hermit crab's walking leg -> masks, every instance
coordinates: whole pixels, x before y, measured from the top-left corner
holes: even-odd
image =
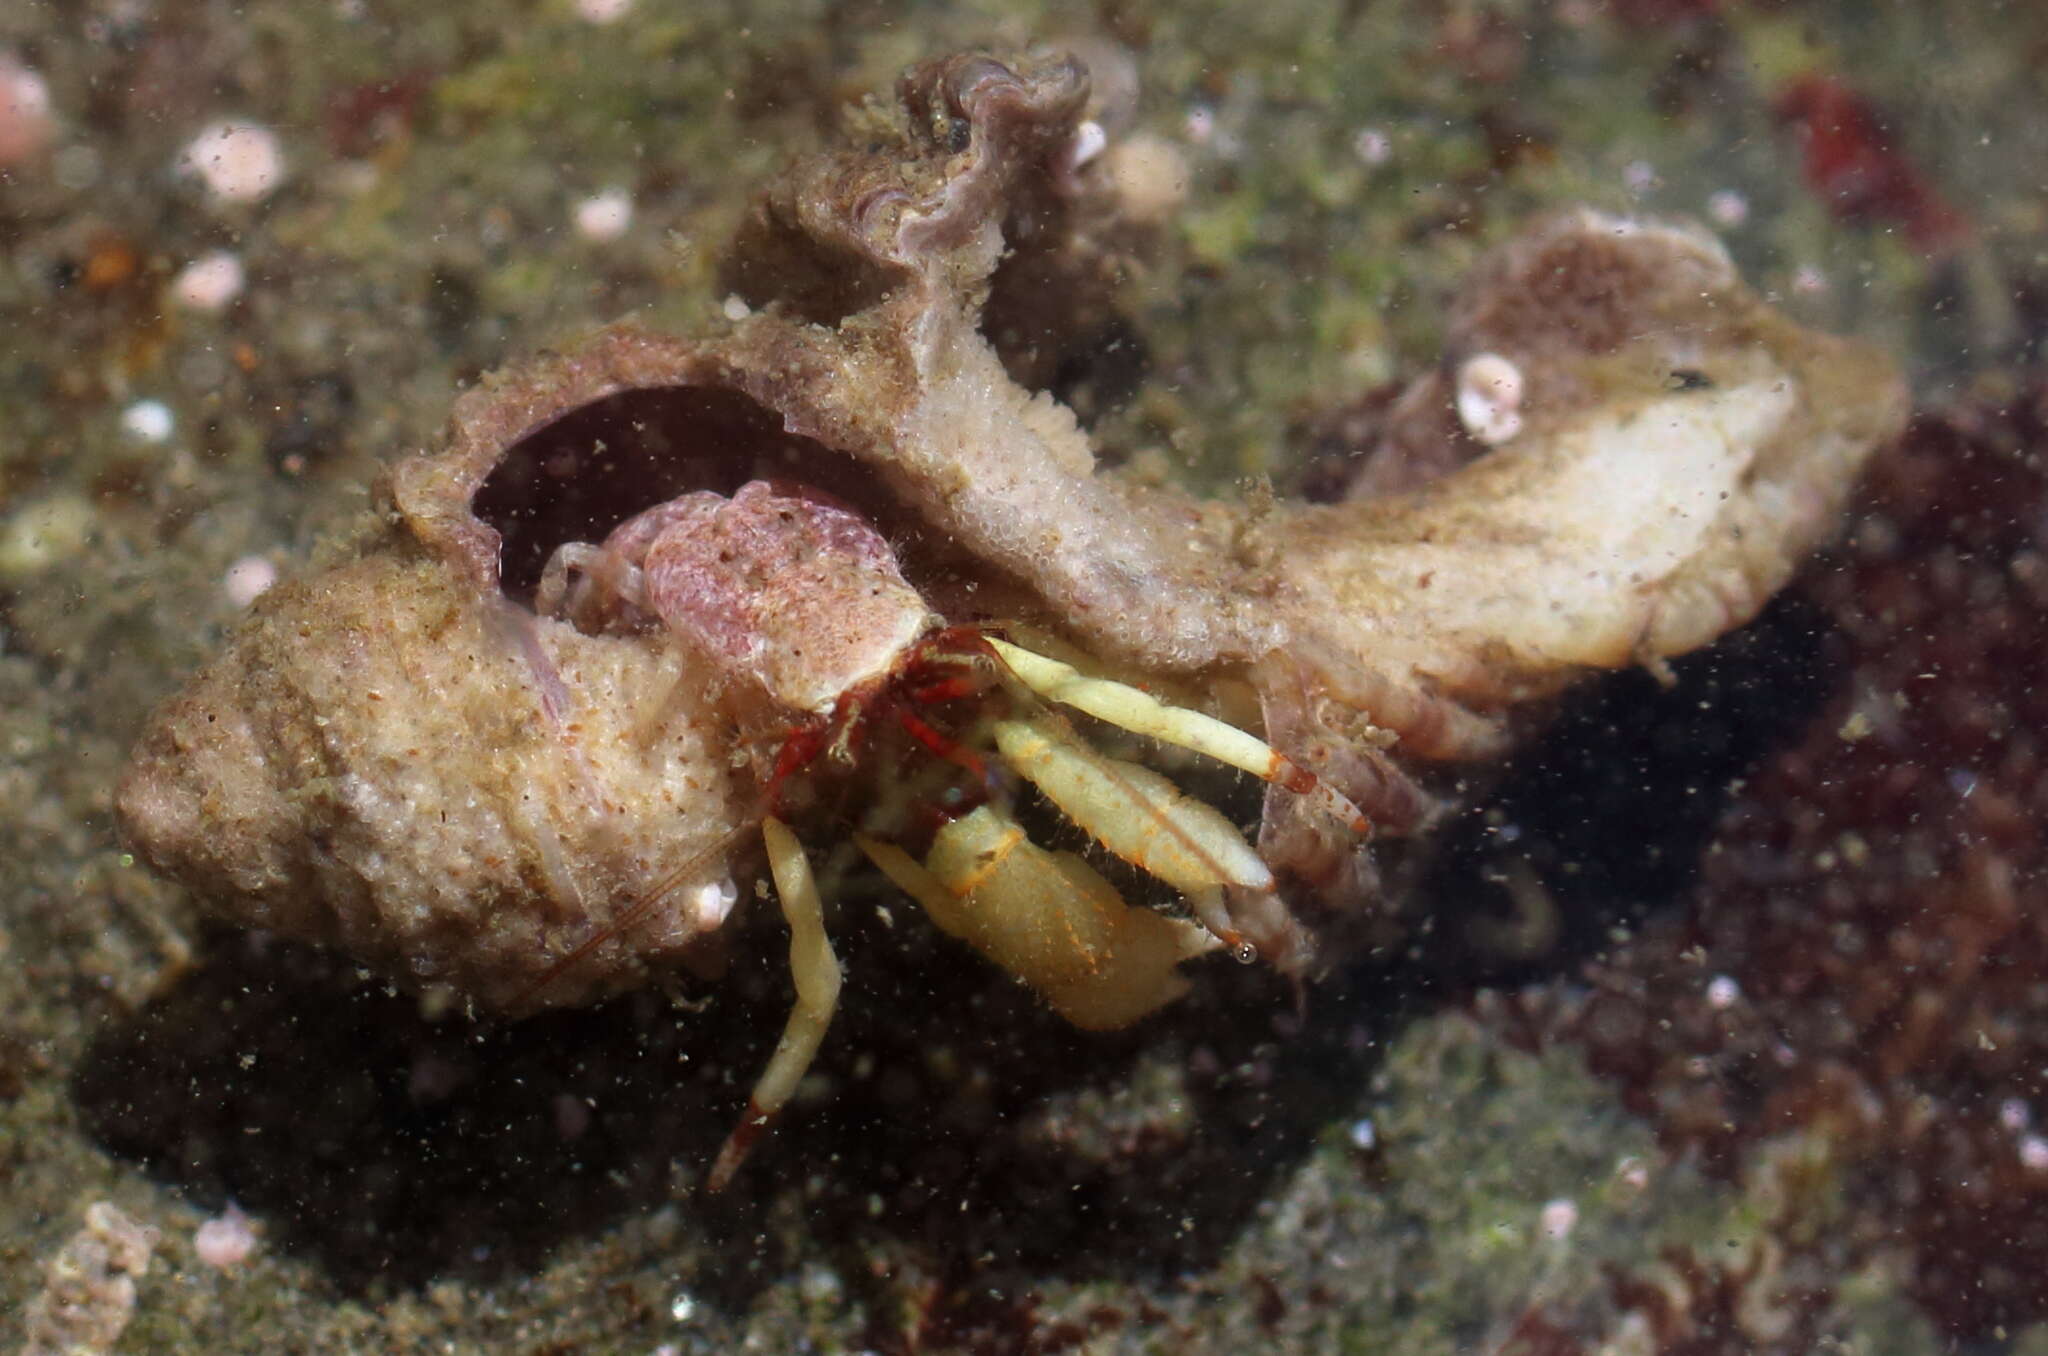
[[[996,723],[992,732],[1003,759],[1073,820],[1097,838],[1108,850],[1180,890],[1206,928],[1247,960],[1251,947],[1231,920],[1225,894],[1231,887],[1264,895],[1276,887],[1271,871],[1225,816],[1205,803],[1186,796],[1166,778],[1142,766],[1102,755],[1059,737],[1035,723],[1007,719]]]
[[[1065,663],[990,636],[988,644],[1013,674],[1039,696],[1074,708],[1119,727],[1200,753],[1292,791],[1316,799],[1355,834],[1362,837],[1370,831],[1369,820],[1346,796],[1251,733],[1194,710],[1167,705],[1142,690],[1112,680],[1087,676]]]
[[[822,901],[803,848],[792,831],[780,820],[770,815],[761,825],[771,873],[791,935],[791,966],[797,997],[778,1046],[750,1095],[745,1113],[722,1147],[709,1176],[708,1187],[713,1193],[723,1190],[744,1160],[750,1148],[785,1105],[811,1064],[834,1014],[843,975],[824,928]]]

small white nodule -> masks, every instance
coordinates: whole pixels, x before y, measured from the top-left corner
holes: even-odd
[[[123,410],[120,421],[123,432],[140,442],[157,443],[167,440],[175,429],[175,417],[167,404],[154,398],[135,401]]]
[[[179,158],[179,168],[198,175],[212,194],[225,201],[254,203],[268,196],[284,179],[286,162],[282,141],[276,132],[257,123],[226,120],[207,125],[185,148]]]
[[[50,90],[44,77],[5,50],[0,48],[0,166],[24,165],[49,145],[55,131]]]
[[[246,279],[244,267],[236,254],[227,250],[214,250],[189,263],[177,274],[172,283],[172,295],[183,306],[199,312],[217,312],[225,308],[243,289]]]
[[[1101,124],[1091,119],[1079,124],[1067,150],[1068,167],[1077,170],[1098,157],[1108,146],[1107,133]]]
[[[238,559],[230,565],[223,577],[223,589],[230,602],[239,607],[247,607],[274,585],[278,577],[277,566],[260,554],[249,554]]]
[[[719,928],[729,916],[738,898],[738,887],[729,876],[700,886],[689,895],[688,912],[692,923],[697,931],[708,932]]]
[[[630,194],[620,189],[610,189],[583,199],[574,207],[573,220],[578,234],[588,240],[602,243],[617,240],[625,234],[632,221],[634,205]]]
[[[233,1203],[229,1202],[222,1214],[202,1222],[194,1234],[194,1249],[201,1263],[219,1270],[230,1270],[243,1264],[255,1250],[258,1241],[253,1221]]]
[[[1490,447],[1510,441],[1522,428],[1520,409],[1524,393],[1524,380],[1519,366],[1500,354],[1488,352],[1469,357],[1458,369],[1456,384],[1456,409],[1461,423],[1474,438]]]

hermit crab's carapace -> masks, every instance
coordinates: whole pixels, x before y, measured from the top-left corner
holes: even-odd
[[[508,1013],[596,1000],[675,967],[707,967],[764,857],[790,926],[796,1011],[717,1172],[721,1181],[817,1051],[838,996],[838,965],[809,850],[848,838],[931,917],[1082,1027],[1118,1027],[1175,999],[1189,957],[1230,948],[1305,973],[1315,924],[1372,906],[1374,842],[1426,828],[1460,764],[1498,756],[1525,712],[1592,669],[1664,662],[1747,621],[1828,531],[1861,463],[1904,419],[1904,390],[1887,361],[1861,346],[1801,329],[1744,287],[1718,243],[1693,226],[1572,210],[1540,220],[1487,255],[1451,312],[1446,358],[1394,407],[1387,457],[1440,469],[1400,492],[1320,504],[1202,499],[1103,470],[1072,414],[1011,377],[1032,367],[983,324],[982,304],[1035,305],[1034,344],[1058,335],[1062,292],[1017,279],[1098,279],[1119,202],[1075,154],[1088,91],[1071,60],[963,55],[906,74],[893,118],[870,108],[857,145],[801,162],[760,197],[727,261],[744,317],[688,339],[621,327],[500,373],[458,401],[445,447],[396,463],[382,489],[383,519],[326,564],[267,593],[222,652],[157,712],[116,795],[122,831],[139,853],[230,919],[339,947],[386,971]],[[1119,749],[1131,732],[1265,779],[1257,837]],[[1050,824],[1079,855],[1032,842],[1031,824]]]

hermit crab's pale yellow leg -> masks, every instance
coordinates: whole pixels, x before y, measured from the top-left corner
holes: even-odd
[[[994,724],[995,742],[1006,763],[1030,781],[1069,817],[1099,839],[1106,848],[1187,894],[1224,884],[1265,891],[1275,886],[1271,871],[1226,817],[1209,805],[1184,794],[1166,777],[1135,763],[1113,758],[1051,735],[1036,724],[1005,719]]]
[[[806,855],[794,832],[772,815],[761,824],[770,870],[791,934],[791,966],[797,997],[778,1046],[752,1091],[743,1118],[728,1137],[709,1175],[708,1186],[713,1193],[722,1190],[742,1163],[752,1145],[793,1093],[814,1059],[836,1008],[843,974],[824,929],[822,901]]]
[[[926,866],[893,845],[856,835],[856,842],[892,881],[919,902],[942,930],[966,942],[1034,989],[1067,1021],[1085,1030],[1121,1028],[1179,997],[1188,989],[1178,964],[1216,947],[1217,941],[1200,927],[1125,903],[1110,884],[1078,857],[1038,848],[1004,811],[985,805],[940,829]]]
[[[1358,836],[1369,832],[1369,821],[1349,799],[1252,733],[1191,709],[1169,705],[1139,689],[1116,681],[1085,675],[1070,665],[991,636],[988,643],[1016,677],[1040,697],[1069,706],[1124,729],[1194,751],[1301,794],[1317,798]]]
[[[1230,919],[1223,893],[1231,887],[1262,893],[1275,889],[1273,874],[1229,820],[1212,807],[1181,792],[1170,780],[1140,765],[1103,755],[1052,735],[1037,724],[1005,719],[994,724],[995,741],[1005,762],[1032,783],[1068,817],[1098,839],[1106,849],[1180,890],[1212,933],[1248,958],[1247,944]]]

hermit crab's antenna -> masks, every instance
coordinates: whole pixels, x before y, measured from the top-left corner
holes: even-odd
[[[514,1011],[526,1011],[553,984],[606,943],[633,930],[650,917],[662,903],[702,870],[706,863],[729,856],[738,841],[753,830],[757,821],[743,819],[685,858],[645,894],[547,968],[537,979],[521,992],[510,1008]]]

